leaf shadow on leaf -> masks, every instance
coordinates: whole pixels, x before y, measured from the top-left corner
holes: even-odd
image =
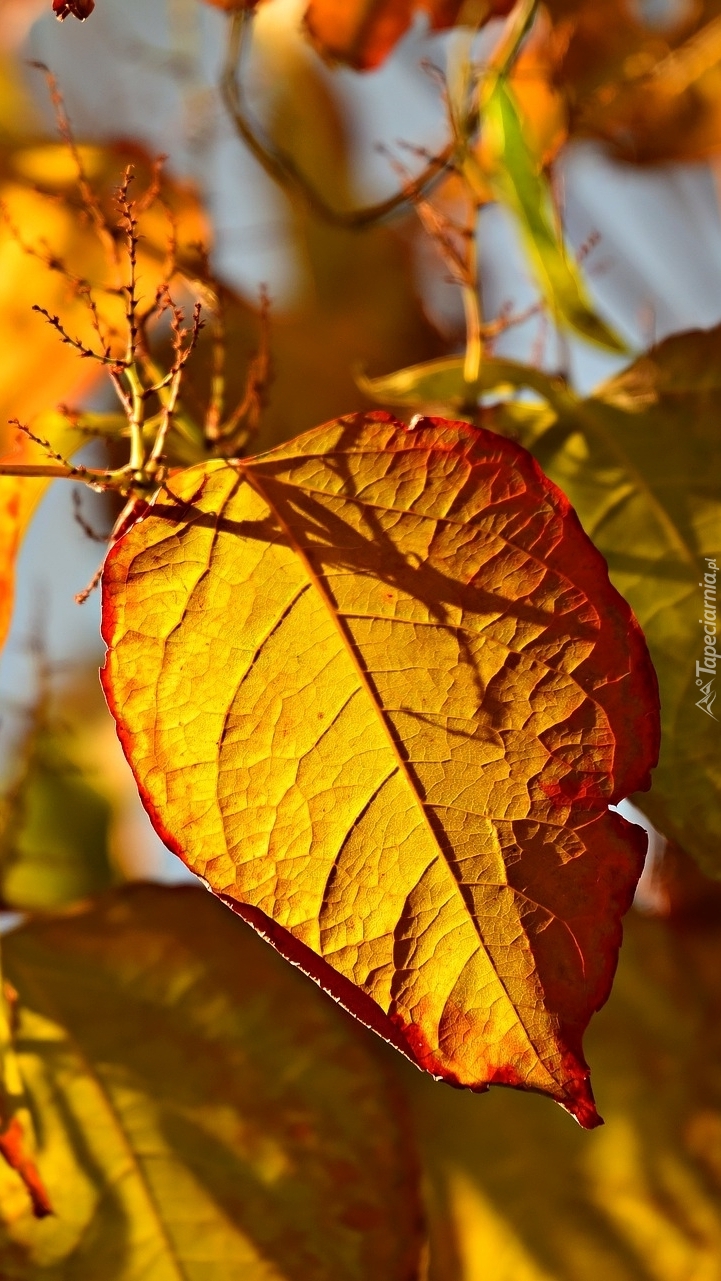
[[[32,1251],[20,1242],[2,1237],[0,1262],[5,1270],[1,1275],[9,1281],[24,1281],[29,1277],[51,1281],[95,1281],[100,1267],[105,1281],[123,1281],[130,1256],[131,1222],[113,1185],[104,1178],[103,1171],[93,1155],[85,1133],[62,1088],[58,1086],[52,1089],[53,1105],[68,1136],[75,1161],[87,1180],[89,1186],[100,1191],[74,1248],[60,1263],[44,1265],[32,1257]],[[62,1076],[64,1054],[62,1048],[24,1036],[17,1043],[23,1054],[43,1056],[47,1066],[49,1079],[59,1082]],[[31,1113],[39,1148],[44,1148],[48,1141],[43,1107],[39,1106],[32,1093],[28,1092],[26,1103]]]
[[[50,1122],[41,1132],[42,1164],[57,1195],[56,1216],[39,1227],[3,1207],[0,1265],[3,1280],[118,1281],[130,1276],[287,1277],[289,1281],[382,1274],[412,1281],[423,1227],[417,1186],[418,1166],[404,1100],[373,1039],[368,1046],[353,1021],[327,1002],[204,891],[194,887],[167,888],[135,884],[87,903],[75,913],[31,923],[9,937],[13,977],[21,998],[21,1050],[36,1111],[45,1108]]]

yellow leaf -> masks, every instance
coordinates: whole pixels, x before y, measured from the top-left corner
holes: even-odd
[[[238,921],[199,887],[132,886],[110,894],[86,910],[29,924],[5,939],[8,972],[19,994],[18,1054],[33,1110],[41,1119],[38,1163],[52,1195],[54,1215],[40,1226],[31,1219],[22,1189],[0,1171],[0,1273],[10,1281],[38,1281],[45,1276],[103,1281],[364,1281],[409,1281],[417,1275],[421,1222],[414,1153],[395,1088],[367,1038],[331,1003],[270,952]]]
[[[515,215],[540,292],[556,324],[568,326],[589,341],[615,352],[626,352],[625,344],[596,311],[578,267],[568,253],[554,215],[550,184],[542,173],[532,152],[514,94],[504,78],[499,77],[484,107],[483,116],[484,145],[490,158],[488,173],[481,175],[482,185],[489,181],[497,196]],[[478,166],[474,156],[468,155],[465,166],[472,185]]]
[[[655,680],[639,630],[565,501],[520,447],[462,423],[426,420],[412,431],[382,413],[341,419],[255,460],[195,467],[172,480],[173,503],[164,498],[111,550],[104,573],[105,688],[146,806],[164,840],[234,908],[364,1019],[436,1076],[478,1088],[497,1081],[549,1093],[587,1125],[598,1123],[581,1049],[582,1028],[608,994],[624,912],[639,872],[646,837],[606,807],[635,787],[645,787],[658,744]]]
[[[565,391],[558,380],[539,369],[510,360],[483,356],[477,383],[471,386],[464,380],[465,360],[464,356],[446,356],[373,378],[360,374],[356,378],[359,388],[370,398],[384,405],[398,405],[424,411],[431,409],[461,410],[472,399],[478,399],[483,393],[494,392],[500,396],[518,388],[533,388],[552,405]]]

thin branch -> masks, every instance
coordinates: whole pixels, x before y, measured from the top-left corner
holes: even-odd
[[[163,460],[165,443],[175,410],[180,389],[184,367],[195,349],[203,324],[201,317],[201,303],[195,302],[191,330],[185,329],[183,313],[173,302],[166,285],[165,295],[172,314],[171,326],[173,337],[172,341],[175,358],[170,371],[169,394],[164,403],[161,420],[145,470],[147,476],[152,478],[158,471]]]
[[[113,269],[119,270],[120,260],[116,239],[86,174],[79,149],[76,142],[65,107],[64,100],[55,77],[46,65],[39,61],[31,61],[29,65],[43,73],[47,82],[59,134],[71,153],[75,165],[77,182],[83,204],[93,223]]]
[[[92,578],[85,588],[80,592],[74,595],[74,599],[77,604],[84,604],[90,596],[96,589],[99,585],[101,580],[104,566],[104,561],[96,571]]]
[[[136,356],[138,336],[137,301],[137,252],[139,240],[138,221],[133,203],[129,195],[130,186],[134,179],[133,167],[128,166],[117,194],[117,202],[121,216],[120,225],[125,233],[129,268],[129,280],[122,288],[127,301],[126,317],[128,332],[126,359],[128,365],[133,363]]]
[[[405,209],[431,186],[453,162],[456,146],[452,140],[436,155],[432,157],[423,172],[389,199],[352,210],[338,210],[328,204],[325,198],[298,167],[293,157],[262,136],[259,126],[252,120],[245,103],[241,82],[242,64],[253,16],[250,10],[244,9],[233,13],[230,19],[228,46],[221,84],[224,102],[240,136],[264,169],[282,188],[301,197],[312,213],[329,224],[351,230],[359,230],[381,221],[392,214]]]
[[[266,287],[262,285],[260,291],[259,322],[259,345],[249,364],[243,397],[219,432],[217,439],[226,443],[226,452],[237,454],[247,446],[249,440],[257,428],[264,403],[264,396],[270,376],[270,300]]]
[[[109,536],[100,534],[90,525],[84,517],[82,511],[82,499],[80,491],[73,489],[72,494],[73,518],[88,539],[94,542],[106,544]]]
[[[79,475],[76,469],[68,465],[64,466],[49,464],[13,464],[0,462],[0,476],[21,476],[28,479],[39,478],[84,480],[85,478]]]
[[[28,426],[15,418],[7,420],[35,444],[39,446],[53,462],[48,465],[0,463],[0,474],[73,479],[82,481],[98,491],[117,487],[117,483],[127,470],[123,468],[116,471],[89,469],[80,464],[75,465],[70,463],[54,448],[49,440],[34,433]]]
[[[57,315],[53,315],[46,309],[38,304],[33,304],[31,310],[43,316],[50,325],[56,330],[64,344],[69,345],[76,350],[82,359],[92,359],[102,364],[110,366],[114,369],[121,369],[125,367],[124,361],[111,355],[99,353],[88,347],[79,339],[73,337],[67,333]]]

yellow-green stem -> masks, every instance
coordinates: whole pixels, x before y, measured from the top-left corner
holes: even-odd
[[[125,371],[132,398],[132,411],[129,424],[130,428],[130,440],[131,444],[129,464],[132,472],[142,472],[145,464],[145,446],[143,436],[144,402],[143,394],[144,390],[136,369],[133,364],[129,364]]]

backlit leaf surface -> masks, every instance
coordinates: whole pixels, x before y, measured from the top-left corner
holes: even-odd
[[[412,432],[381,413],[338,420],[255,460],[195,467],[172,481],[176,504],[165,498],[112,549],[104,573],[105,688],[147,809],[166,842],[228,902],[355,1012],[434,1074],[478,1089],[494,1081],[547,1092],[589,1126],[597,1121],[581,1047],[582,1029],[608,993],[625,912],[639,872],[646,838],[606,806],[647,782],[658,744],[655,681],[640,632],[567,504],[522,448],[466,424],[427,419]]]
[[[396,1093],[371,1041],[335,1006],[278,958],[203,889],[133,886],[109,895],[81,912],[28,925],[5,939],[8,972],[19,994],[18,1053],[32,1107],[41,1120],[38,1162],[52,1195],[54,1215],[39,1225],[32,1221],[24,1191],[11,1171],[0,1173],[0,1273],[5,1281],[315,1281],[416,1281],[421,1224],[413,1150]]]

